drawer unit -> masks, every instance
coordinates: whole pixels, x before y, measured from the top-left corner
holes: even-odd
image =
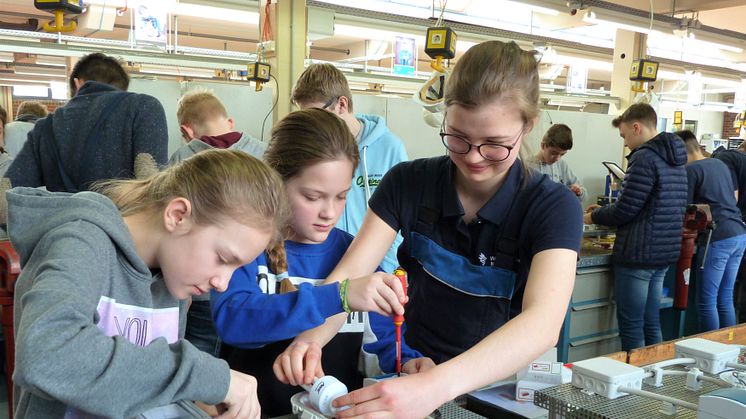
[[[615,305],[607,301],[584,305],[572,306],[570,310],[570,329],[569,336],[571,340],[584,337],[601,335],[618,331],[618,326],[615,308]]]
[[[616,352],[621,351],[621,340],[618,336],[618,333],[612,333],[607,335],[599,336],[592,338],[571,342],[569,346],[568,362],[583,360],[605,355]]]
[[[572,295],[571,303],[575,304],[585,302],[608,301],[611,297],[613,293],[613,273],[610,267],[599,267],[595,268],[588,268],[578,269],[576,274],[575,283]]]

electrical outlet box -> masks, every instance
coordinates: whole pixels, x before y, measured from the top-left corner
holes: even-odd
[[[598,357],[573,363],[573,371],[572,384],[576,387],[599,394],[609,399],[614,399],[628,394],[618,391],[619,387],[624,387],[637,389],[641,389],[645,371],[641,368],[608,358],[604,357]]]
[[[260,42],[257,46],[257,51],[266,58],[270,58],[276,56],[276,46],[274,40],[270,40],[268,41]]]
[[[731,362],[736,363],[740,352],[739,347],[712,341],[700,338],[693,338],[680,341],[675,343],[675,356],[678,358],[692,358],[696,360],[696,367],[705,372],[712,374],[718,374],[727,369],[726,363]]]

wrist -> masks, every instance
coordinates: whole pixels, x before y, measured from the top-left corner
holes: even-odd
[[[344,312],[349,314],[351,311],[348,300],[349,282],[349,278],[345,278],[340,284],[339,289],[340,301]]]

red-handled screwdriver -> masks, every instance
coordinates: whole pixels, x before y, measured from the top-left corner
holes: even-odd
[[[395,314],[393,317],[393,322],[396,328],[396,371],[397,375],[401,375],[401,327],[404,321],[404,315]],[[407,292],[407,281],[406,272],[400,268],[396,268],[393,273],[401,282],[402,286],[405,296]]]

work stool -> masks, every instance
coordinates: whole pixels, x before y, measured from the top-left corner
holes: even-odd
[[[8,239],[0,240],[0,323],[2,326],[2,332],[4,336],[5,362],[8,405],[8,410],[9,418],[13,419],[12,377],[14,369],[14,358],[15,352],[13,315],[14,293],[15,282],[21,271],[19,257]]]

